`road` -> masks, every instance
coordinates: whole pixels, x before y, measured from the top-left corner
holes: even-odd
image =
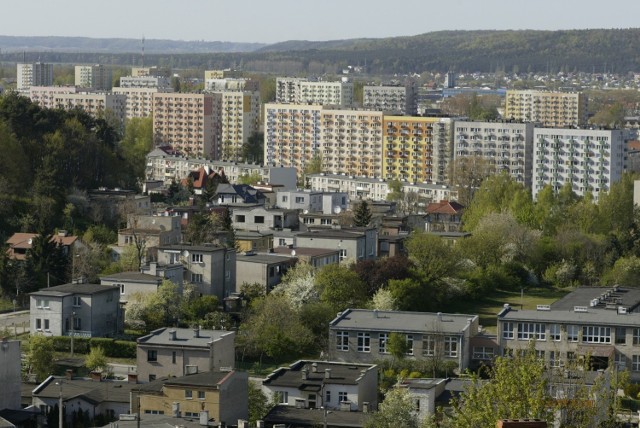
[[[24,311],[10,312],[8,313],[0,314],[0,331],[9,330],[13,334],[17,333],[21,334],[29,331],[29,310]]]

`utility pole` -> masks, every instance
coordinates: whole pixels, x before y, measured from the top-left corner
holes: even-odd
[[[63,420],[64,422],[63,413],[63,405],[62,386],[63,382],[62,379],[55,383],[59,385],[59,409],[58,422],[59,428],[63,428]]]

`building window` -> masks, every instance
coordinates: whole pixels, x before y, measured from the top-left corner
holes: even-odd
[[[626,328],[624,327],[616,327],[615,332],[615,343],[618,344],[625,344],[626,342]]]
[[[44,319],[44,329],[45,331],[49,331],[50,329],[49,319]]]
[[[633,355],[632,358],[632,371],[640,371],[640,355]]]
[[[423,337],[423,356],[434,356],[435,354],[435,349],[436,341],[434,336],[430,335],[427,335]]]
[[[405,354],[410,355],[414,355],[414,342],[413,335],[406,335],[407,353]]]
[[[150,362],[156,362],[157,360],[157,350],[148,350],[147,353],[147,361]]]
[[[279,238],[279,246],[284,246],[288,245],[286,243],[286,239],[284,238]]]
[[[348,332],[344,331],[339,331],[337,332],[336,333],[336,349],[340,351],[348,351],[349,349],[349,336]]]
[[[81,305],[81,297],[79,296],[74,296],[73,299],[73,306],[76,307],[80,307]]]
[[[198,391],[198,399],[203,400],[205,399],[205,391]]]
[[[116,286],[118,286],[120,290],[120,294],[123,295],[125,294],[125,284],[116,284]]]
[[[288,202],[288,196],[286,195],[282,195],[281,200],[283,202]]]
[[[619,370],[624,370],[626,367],[626,359],[623,353],[615,352],[614,357],[614,361],[615,367]]]
[[[82,328],[81,322],[81,318],[77,317],[75,317],[73,318],[74,324],[74,330],[81,330]]]
[[[567,341],[572,342],[578,342],[579,338],[579,327],[576,325],[568,325],[567,328]]]
[[[244,223],[245,221],[245,216],[243,215],[236,215],[235,222],[238,223]]]
[[[561,332],[560,325],[558,324],[551,324],[549,329],[550,339],[553,341],[560,341],[561,339]]]
[[[633,345],[640,345],[640,328],[634,328],[633,331]]]
[[[503,325],[503,339],[514,339],[514,323],[512,322],[504,322]]]
[[[191,255],[191,262],[194,263],[203,263],[203,254],[201,253],[194,253],[192,254]]]
[[[477,347],[473,347],[473,359],[480,360],[489,360],[493,359],[494,355],[494,348],[492,347],[484,346],[481,346]]]
[[[549,354],[549,363],[551,367],[560,367],[561,365],[561,361],[559,357],[559,352],[555,351],[550,351]]]
[[[45,309],[49,309],[50,308],[49,301],[48,299],[44,299],[42,302],[43,306],[41,306]]]
[[[42,320],[38,318],[36,320],[36,330],[42,330]]]
[[[415,399],[414,400],[414,408],[415,412],[420,412],[420,400],[421,399],[417,398]]]
[[[188,389],[187,388],[184,392],[185,394],[185,398],[188,399],[192,399],[192,390]]]
[[[357,351],[360,352],[370,352],[370,335],[369,333],[359,332],[357,335]]]
[[[276,398],[276,402],[280,404],[288,404],[288,392],[286,391],[276,391],[275,394]]]
[[[458,351],[458,338],[454,336],[445,336],[444,341],[444,355],[447,357],[457,357]]]
[[[348,401],[348,397],[347,392],[344,392],[340,391],[342,392],[338,392],[338,402],[340,403]]]
[[[203,274],[201,274],[191,273],[191,282],[197,284],[204,282],[203,281]]]
[[[340,261],[342,261],[347,258],[347,250],[345,249],[340,249],[339,258],[340,256]]]
[[[539,323],[518,323],[518,340],[530,340],[534,339],[539,340],[546,340],[545,324]]]
[[[387,346],[389,335],[388,333],[379,333],[379,348],[378,352],[382,354],[388,353]]]
[[[177,355],[176,351],[172,351],[172,364],[176,364]]]
[[[304,197],[295,197],[295,202],[296,204],[300,204],[304,203]]]
[[[326,390],[325,393],[325,402],[327,403],[331,402],[331,392],[330,390]]]
[[[583,326],[582,331],[582,342],[589,343],[611,343],[611,327],[589,326]]]
[[[264,224],[265,222],[265,217],[263,216],[255,216],[254,219],[254,223],[259,224]]]

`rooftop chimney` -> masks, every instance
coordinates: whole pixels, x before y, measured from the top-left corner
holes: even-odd
[[[176,331],[174,330],[170,330],[169,333],[169,340],[174,341],[178,338],[176,336]]]
[[[308,370],[306,367],[301,370],[301,374],[302,380],[307,380],[308,378]]]
[[[73,369],[67,369],[65,372],[65,376],[67,380],[71,380],[73,377]]]
[[[325,379],[331,379],[331,369],[327,369],[329,368],[325,369]]]
[[[193,328],[193,329],[194,336],[192,337],[197,338],[201,337],[199,335],[200,328],[199,325],[198,325]]]
[[[311,366],[312,373],[316,373],[318,368],[318,364],[314,362]]]

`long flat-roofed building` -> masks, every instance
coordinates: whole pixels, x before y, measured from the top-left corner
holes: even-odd
[[[49,86],[53,85],[53,64],[49,64],[40,62],[35,63],[17,63],[17,91],[26,91],[32,86]]]
[[[546,127],[574,127],[585,126],[587,119],[587,96],[581,93],[571,93],[529,90],[508,90],[506,96],[506,102],[504,118],[511,120],[533,122]]]

